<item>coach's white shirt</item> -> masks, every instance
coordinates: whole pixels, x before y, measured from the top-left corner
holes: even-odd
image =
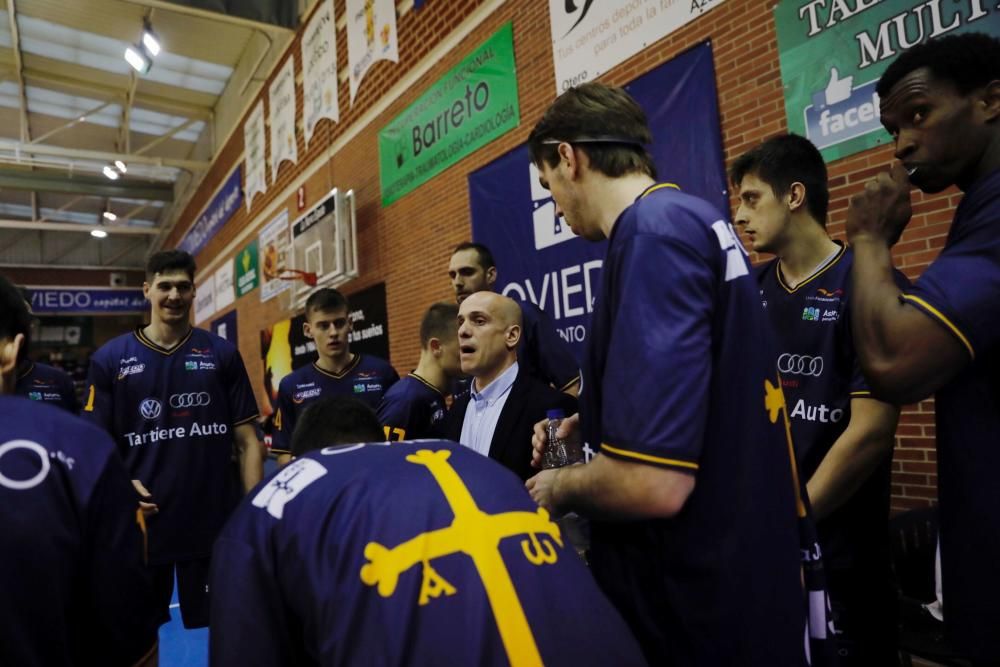
[[[500,416],[518,372],[518,365],[516,361],[480,392],[475,391],[475,379],[470,384],[470,398],[463,422],[460,439],[460,443],[488,457],[494,432]]]

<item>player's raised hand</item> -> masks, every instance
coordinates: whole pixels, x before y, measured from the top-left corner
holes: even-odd
[[[864,190],[851,198],[848,209],[846,228],[849,243],[854,244],[862,240],[870,240],[883,242],[889,246],[895,245],[912,216],[910,193],[912,188],[907,171],[901,163],[896,163],[886,172],[880,173],[866,184]]]
[[[531,466],[541,469],[544,455],[548,441],[548,419],[543,419],[534,425],[532,440],[533,452]],[[580,438],[579,429],[579,412],[563,419],[556,433],[556,436],[569,442],[578,442]]]

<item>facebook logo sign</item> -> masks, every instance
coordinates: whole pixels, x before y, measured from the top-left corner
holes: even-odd
[[[804,109],[805,124],[807,136],[820,150],[875,131],[883,130],[879,118],[879,97],[875,91],[877,79],[852,88],[853,76],[840,78],[836,68],[831,68],[829,83],[824,90],[816,92],[813,96],[813,103]]]

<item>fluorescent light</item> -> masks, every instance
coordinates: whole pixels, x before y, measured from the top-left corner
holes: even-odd
[[[109,166],[105,166],[103,169],[103,174],[111,180],[117,180],[119,177],[119,173]]]
[[[149,57],[142,53],[142,49],[129,46],[126,50],[124,56],[126,61],[139,73],[144,74],[148,72],[152,63]]]
[[[118,171],[124,174],[127,172],[126,164],[120,160],[115,160],[114,164]]]
[[[103,213],[103,217],[108,220],[112,222],[116,221],[117,219],[117,215],[109,211],[104,211]]]
[[[160,45],[153,32],[148,28],[146,28],[143,33],[142,38],[142,43],[146,48],[150,55],[154,57],[158,55],[161,49]]]
[[[99,229],[94,229],[90,231],[91,236],[97,238],[104,238],[108,236],[108,234],[105,230],[97,228]]]

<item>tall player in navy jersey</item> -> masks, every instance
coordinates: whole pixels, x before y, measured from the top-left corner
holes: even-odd
[[[557,389],[575,396],[579,389],[579,365],[564,340],[560,337],[550,316],[532,301],[519,301],[522,313],[523,332],[517,350],[518,363],[527,374],[537,378]],[[465,242],[455,248],[450,260],[448,273],[459,305],[471,294],[481,291],[494,291],[497,275],[497,269],[492,253],[484,244]]]
[[[290,444],[298,418],[308,405],[321,397],[340,395],[350,395],[360,399],[374,409],[378,406],[387,390],[399,380],[398,372],[386,361],[370,355],[357,354],[350,352],[349,335],[352,330],[348,300],[338,291],[331,288],[316,289],[308,298],[305,305],[304,335],[316,343],[317,361],[297,369],[283,378],[279,384],[277,409],[273,418],[272,449],[278,456],[278,462],[283,465],[290,460]]]
[[[210,654],[212,665],[497,665],[645,665],[633,637],[546,512],[531,501],[516,477],[497,463],[451,441],[376,443],[382,432],[375,415],[361,402],[342,395],[317,401],[305,411],[292,441],[297,459],[277,473],[237,510],[214,548]]]
[[[443,437],[443,424],[446,412],[445,396],[453,380],[461,375],[458,334],[458,305],[444,303],[438,303],[431,306],[425,314],[420,327],[421,354],[417,368],[390,388],[378,406],[377,415],[384,428],[386,440],[393,441]]]
[[[933,39],[906,51],[886,69],[877,86],[882,123],[895,140],[895,156],[902,161],[870,181],[849,203],[847,235],[855,251],[853,318],[854,336],[863,368],[876,396],[904,404],[935,394],[941,528],[941,560],[946,629],[952,645],[985,665],[1000,665],[1000,486],[995,479],[1000,466],[1000,40],[976,32]],[[910,189],[936,194],[954,184],[964,192],[941,253],[910,289],[901,290],[892,280],[890,248],[911,218]]]
[[[826,223],[829,200],[826,166],[817,148],[804,137],[784,135],[772,138],[737,159],[729,172],[741,200],[734,220],[748,236],[755,251],[778,256],[753,270],[777,347],[775,360],[788,404],[797,458],[817,523],[828,582],[841,667],[870,665],[888,667],[898,663],[896,632],[896,591],[891,582],[888,525],[891,457],[899,408],[872,398],[855,353],[850,324],[852,250],[827,235]]]
[[[584,365],[579,418],[565,419],[560,434],[580,438],[601,451],[589,464],[543,471],[526,482],[534,499],[557,514],[572,510],[593,518],[590,563],[598,582],[625,617],[651,664],[789,666],[806,665],[804,596],[800,578],[797,489],[789,446],[778,420],[783,400],[768,343],[767,327],[745,253],[731,225],[706,202],[655,180],[655,169],[644,145],[652,141],[643,111],[624,90],[590,82],[561,94],[534,128],[528,142],[542,181],[573,232],[589,240],[610,239]],[[536,461],[544,448],[543,422],[536,426]]]
[[[18,364],[30,339],[30,315],[18,292],[6,279],[0,276],[0,552],[4,555],[0,574],[0,664],[20,667],[155,664],[157,623],[148,573],[143,562],[143,541],[135,495],[108,435],[52,406],[12,396]]]
[[[113,339],[97,351],[91,360],[88,397],[83,413],[113,436],[148,516],[149,562],[166,622],[176,568],[182,618],[186,627],[202,627],[208,624],[207,590],[208,560],[214,540],[241,493],[231,469],[234,444],[238,455],[243,491],[251,489],[262,477],[262,452],[254,426],[257,408],[243,362],[234,344],[190,324],[190,310],[195,294],[193,257],[177,250],[154,253],[147,262],[144,292],[151,305],[150,324]]]

